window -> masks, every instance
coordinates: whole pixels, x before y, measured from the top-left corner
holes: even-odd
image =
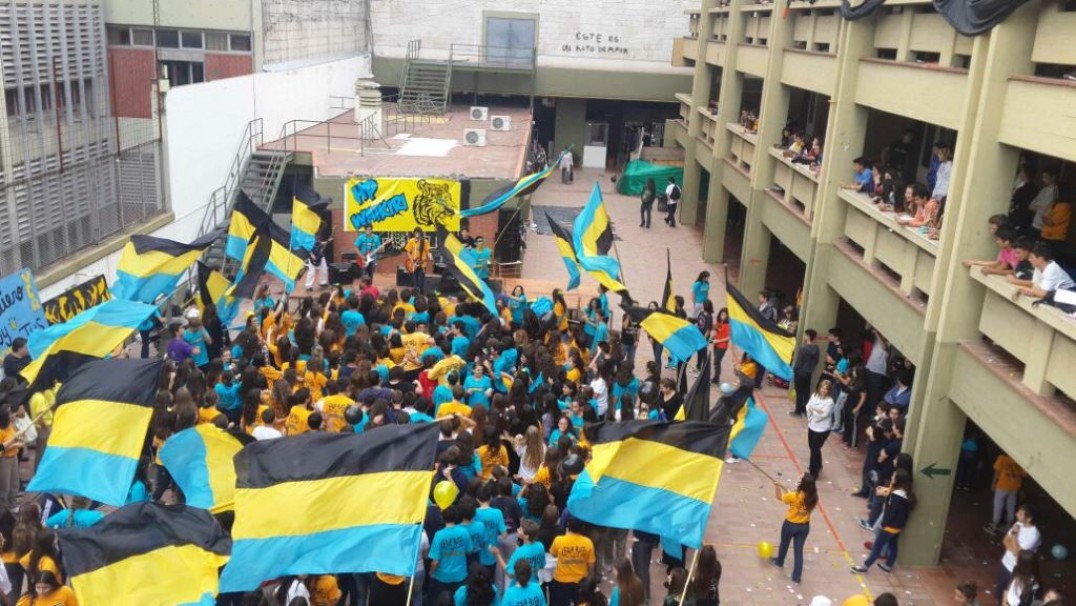
[[[153,30],[148,29],[132,28],[131,31],[131,37],[133,45],[144,46],[154,46],[154,35]]]
[[[520,18],[486,17],[485,54],[484,60],[489,63],[506,67],[527,68],[533,67],[537,22],[535,18]]]
[[[252,47],[251,42],[251,38],[249,35],[233,34],[230,36],[231,46],[231,51],[236,52],[250,52]]]
[[[157,30],[157,42],[159,47],[166,48],[180,48],[179,37],[179,32],[174,30]]]
[[[207,51],[228,51],[228,34],[207,32],[205,35],[205,43]]]
[[[182,48],[188,48],[199,49],[203,48],[202,32],[192,31],[181,31],[181,44]]]
[[[109,45],[126,46],[131,44],[130,29],[125,27],[121,27],[109,26],[107,29],[107,39]]]
[[[164,69],[171,86],[179,86],[189,84],[204,82],[204,63],[200,62],[182,61],[162,61],[161,65]]]

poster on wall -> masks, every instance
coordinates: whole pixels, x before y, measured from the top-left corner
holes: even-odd
[[[0,280],[0,359],[10,353],[12,341],[19,337],[27,337],[32,333],[48,326],[32,272],[25,268]]]
[[[59,324],[67,321],[83,311],[109,300],[112,298],[104,275],[99,275],[68,290],[43,304],[45,317],[49,325]]]
[[[442,224],[450,231],[459,231],[461,200],[461,182],[452,180],[425,178],[378,178],[352,177],[345,185],[344,225],[346,231],[360,231],[370,224],[376,232],[410,232],[419,227],[428,232],[435,232],[437,224]]]

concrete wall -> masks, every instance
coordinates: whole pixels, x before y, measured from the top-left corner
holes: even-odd
[[[263,64],[320,61],[363,53],[369,50],[367,31],[368,0],[260,0],[263,46],[261,59]]]
[[[326,120],[339,112],[330,109],[330,96],[351,94],[355,78],[369,71],[369,56],[362,56],[294,70],[245,76],[175,88],[165,95],[166,118],[165,123],[167,194],[174,220],[151,231],[152,235],[183,241],[192,239],[196,236],[212,192],[223,185],[248,123],[257,117],[264,120],[265,141],[276,140],[284,123],[293,119]],[[78,271],[42,289],[40,295],[48,299],[97,274],[104,274],[110,283],[114,280],[121,242],[110,254],[81,266]]]
[[[554,157],[569,145],[574,144],[573,154],[576,158],[578,166],[581,162],[585,130],[587,101],[583,99],[575,99],[561,98],[556,100],[556,116],[554,136],[554,149],[550,155]]]
[[[247,31],[252,30],[250,17],[251,7],[251,0],[184,0],[180,2],[159,2],[160,26],[170,28],[186,27],[203,29],[208,27],[208,21],[212,22],[212,30]],[[111,24],[140,25],[149,25],[153,23],[153,2],[146,0],[109,0],[102,3],[105,9],[105,22]]]

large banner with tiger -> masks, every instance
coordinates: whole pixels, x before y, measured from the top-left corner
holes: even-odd
[[[346,231],[359,231],[371,224],[376,232],[409,232],[418,227],[428,232],[434,232],[439,223],[452,232],[459,231],[461,199],[461,183],[457,181],[427,178],[379,178],[353,177],[346,182],[345,189],[344,223]]]

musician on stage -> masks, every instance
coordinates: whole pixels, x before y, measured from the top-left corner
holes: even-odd
[[[372,279],[374,278],[379,252],[383,246],[381,237],[373,232],[373,226],[368,224],[360,234],[355,241],[355,247],[359,256],[363,274]]]
[[[405,254],[405,268],[413,276],[413,284],[420,292],[424,292],[425,280],[425,271],[426,265],[430,258],[430,248],[429,241],[421,228],[416,227],[413,232],[413,236],[409,239],[404,248]]]
[[[307,292],[311,290],[317,276],[319,286],[323,287],[328,285],[328,267],[325,253],[327,245],[331,242],[332,238],[325,239],[319,234],[313,247],[310,252],[306,263],[307,267],[307,272],[305,284]]]

